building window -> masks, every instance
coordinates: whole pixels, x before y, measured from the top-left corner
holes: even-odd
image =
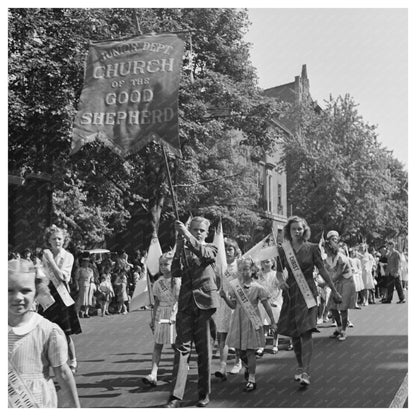
[[[277,210],[278,214],[284,215],[283,214],[282,195],[282,185],[280,184],[278,184],[277,191]]]

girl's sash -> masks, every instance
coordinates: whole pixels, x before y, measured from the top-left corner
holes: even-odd
[[[167,286],[164,277],[161,277],[159,282],[161,287],[162,292],[165,294],[168,300],[173,306],[175,302],[176,302],[170,289]]]
[[[282,244],[282,246],[289,264],[290,269],[291,269],[295,279],[304,299],[306,304],[309,309],[316,306],[316,300],[302,272],[290,242],[286,240]]]
[[[255,309],[249,300],[244,290],[239,283],[237,279],[236,280],[229,282],[234,291],[239,302],[256,330],[260,329],[262,326],[262,322]]]
[[[65,305],[65,306],[69,307],[75,303],[73,299],[71,297],[66,287],[62,281],[55,274],[53,269],[48,261],[46,259],[46,271],[48,275],[48,277],[55,287],[58,293]],[[61,258],[59,263],[58,268],[61,268],[64,260],[65,259]]]
[[[27,387],[12,363],[9,358],[8,363],[8,400],[9,408],[37,408],[39,407],[34,398],[32,393]]]

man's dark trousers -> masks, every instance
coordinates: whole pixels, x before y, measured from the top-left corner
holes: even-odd
[[[396,276],[389,275],[387,281],[386,286],[387,284],[387,294],[386,301],[391,303],[393,295],[394,289],[395,288],[396,288],[400,302],[401,301],[405,299],[400,279],[400,276],[394,277]]]
[[[190,355],[193,341],[198,358],[198,389],[199,399],[203,398],[210,393],[211,381],[211,361],[212,353],[211,318],[216,308],[204,310],[198,308],[192,298],[191,304],[186,312],[182,311],[178,311],[176,318],[176,327],[177,335],[175,343],[175,354],[173,372],[173,382],[174,388],[171,395],[182,400],[184,395],[188,372],[188,360]]]

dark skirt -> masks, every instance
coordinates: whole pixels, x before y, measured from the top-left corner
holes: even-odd
[[[304,299],[296,283],[293,281],[288,290],[283,291],[283,303],[277,327],[277,332],[279,335],[283,335],[291,337],[299,337],[300,335],[309,331],[315,332],[319,332],[316,327],[317,323],[317,317],[318,307],[316,306],[309,309],[308,308]]]
[[[74,304],[68,307],[64,304],[55,287],[51,282],[49,285],[50,292],[54,299],[55,299],[55,303],[46,310],[40,312],[45,318],[55,323],[63,330],[66,335],[78,334],[82,332],[79,320],[77,314],[76,309]]]

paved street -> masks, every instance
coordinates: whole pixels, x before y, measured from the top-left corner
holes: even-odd
[[[280,350],[277,355],[272,355],[270,349],[257,362],[257,390],[250,393],[242,392],[244,379],[242,374],[229,376],[227,381],[221,383],[213,376],[210,408],[268,407],[273,408],[385,408],[390,406],[408,372],[408,304],[396,304],[396,295],[391,305],[378,304],[351,311],[351,320],[355,326],[349,330],[347,340],[343,342],[327,338],[334,330],[326,324],[320,328],[320,334],[314,334],[314,353],[311,386],[302,389],[293,379],[296,362],[293,351]],[[169,396],[173,354],[169,347],[164,351],[159,372],[158,386],[154,388],[145,387],[139,380],[149,373],[152,351],[152,335],[148,325],[150,311],[134,311],[126,315],[116,315],[102,318],[97,316],[81,320],[83,334],[74,337],[79,363],[79,369],[76,378],[81,404],[83,408],[111,407],[158,407],[166,403]],[[197,398],[197,367],[195,354],[193,354],[185,399],[183,405],[187,407],[195,405]],[[218,358],[214,358],[212,372],[217,369]]]

